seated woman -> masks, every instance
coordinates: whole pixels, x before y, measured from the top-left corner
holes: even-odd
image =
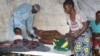
[[[95,56],[100,56],[100,11],[97,11],[96,14],[96,20],[91,21],[90,23],[90,27],[92,31],[93,39],[93,48]]]
[[[70,35],[75,36],[71,39],[75,38],[74,42],[73,40],[74,44],[74,49],[71,50],[72,54],[71,56],[90,56],[91,48],[91,33],[89,28],[88,27],[88,21],[86,16],[82,11],[78,11],[75,9],[73,0],[66,0],[63,5],[64,10],[67,15],[68,15],[67,22],[69,26],[70,31],[67,33],[70,33]]]

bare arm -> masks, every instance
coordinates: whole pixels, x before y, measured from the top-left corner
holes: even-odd
[[[86,30],[87,29],[89,24],[87,20],[86,22],[82,22],[83,26],[83,27],[78,33],[74,35],[76,38],[83,34]]]

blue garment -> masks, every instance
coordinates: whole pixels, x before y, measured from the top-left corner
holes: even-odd
[[[13,30],[15,29],[13,28],[19,27],[22,31],[23,38],[28,39],[27,31],[28,31],[36,37],[38,35],[35,34],[33,29],[32,28],[33,21],[34,13],[33,15],[31,11],[32,9],[32,5],[25,3],[21,5],[17,8],[16,9],[12,15],[11,17],[7,31],[7,40],[13,40],[14,34]]]
[[[75,40],[74,45],[75,54],[77,54],[74,56],[91,56],[91,50],[92,46],[91,41],[91,34],[90,29],[87,29],[84,33]]]
[[[91,21],[89,26],[91,27],[92,31],[92,32],[99,33],[100,33],[100,22],[98,25],[94,22],[96,21],[95,20]]]

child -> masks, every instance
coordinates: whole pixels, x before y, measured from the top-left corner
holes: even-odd
[[[14,49],[15,47],[23,47],[23,42],[21,42],[23,40],[22,33],[21,29],[17,27],[17,28],[14,28],[14,33],[15,33],[13,41],[14,40],[12,45],[11,45]],[[20,43],[19,43],[20,42]]]

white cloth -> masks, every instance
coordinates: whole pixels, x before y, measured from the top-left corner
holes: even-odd
[[[14,35],[14,40],[18,39],[22,40],[24,38],[20,35]]]

